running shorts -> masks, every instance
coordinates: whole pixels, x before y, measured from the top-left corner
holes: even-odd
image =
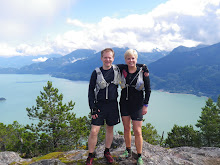
[[[143,104],[138,104],[134,102],[124,101],[120,101],[120,110],[121,116],[130,116],[132,120],[141,121],[143,120],[143,116],[142,111]]]
[[[96,106],[100,111],[99,113],[98,111],[98,118],[94,119],[93,118],[91,124],[99,126],[104,125],[105,121],[108,126],[113,126],[119,123],[120,123],[120,118],[118,106],[118,102],[117,101],[103,102],[101,101],[97,103]]]

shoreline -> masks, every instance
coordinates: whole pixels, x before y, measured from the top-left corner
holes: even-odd
[[[31,74],[33,73],[22,74],[10,73],[12,74],[8,73],[4,74],[5,73],[0,73],[1,76],[1,74],[8,75],[6,74],[13,75],[47,75],[54,78],[68,80],[74,82],[85,83],[89,83],[89,80],[74,80],[67,78],[63,77],[55,76],[52,74]],[[185,92],[177,92],[177,91],[175,92],[162,89],[153,89],[151,90],[163,92],[170,94],[176,94],[191,95],[191,96],[204,97],[207,101],[209,97],[210,99],[211,97],[204,95],[200,95],[195,93]],[[20,83],[33,83],[31,82],[17,82]],[[214,102],[216,101],[214,100],[213,100]],[[1,101],[1,97],[0,99]]]
[[[153,89],[154,91],[158,91],[170,94],[178,94],[187,95],[199,97],[203,97],[207,99],[210,97],[203,95],[199,95],[191,93],[178,92],[180,93],[168,91],[161,89],[157,90]]]

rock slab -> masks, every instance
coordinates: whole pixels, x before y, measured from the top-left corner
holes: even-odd
[[[143,146],[143,152],[142,156],[144,161],[146,165],[220,165],[220,148],[210,147],[197,148],[191,147],[181,147],[169,149],[158,146],[152,145],[144,141]],[[71,150],[73,151],[64,152],[63,154],[66,160],[72,163],[63,163],[58,159],[53,159],[43,160],[36,162],[34,162],[30,165],[74,165],[85,164],[86,159],[88,155],[88,150]],[[119,155],[123,153],[125,149],[125,145],[124,141],[123,136],[118,135],[114,137],[112,146],[110,151],[113,156],[115,160],[115,165],[135,165],[137,156],[135,147],[134,142],[134,137],[132,137],[132,157],[128,159],[119,159]],[[19,154],[14,152],[0,152],[0,165],[8,165],[14,162],[18,162],[15,164],[20,164],[25,161],[31,161],[24,159],[20,158]],[[103,143],[96,147],[96,159],[94,164],[100,164],[104,165],[108,163],[106,161],[103,157],[103,153],[105,148],[104,143]]]

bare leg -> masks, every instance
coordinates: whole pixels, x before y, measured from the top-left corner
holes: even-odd
[[[127,148],[131,148],[131,120],[130,116],[122,116],[122,118],[124,129],[124,135],[125,143]]]
[[[132,121],[133,123],[133,128],[135,139],[135,144],[137,152],[137,153],[141,154],[142,152],[143,139],[142,136],[142,121]]]
[[[100,126],[92,125],[92,126],[89,137],[88,141],[88,145],[89,153],[93,153],[95,150],[95,149],[97,142],[97,138],[100,128]]]
[[[105,146],[106,148],[110,148],[113,140],[113,126],[110,126],[106,125],[106,131],[105,142]]]

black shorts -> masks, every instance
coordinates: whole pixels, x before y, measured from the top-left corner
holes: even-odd
[[[120,110],[121,116],[130,116],[132,120],[141,121],[143,120],[143,116],[142,111],[143,104],[138,104],[134,102],[125,101],[121,101],[120,104]]]
[[[91,124],[99,126],[101,125],[105,125],[104,124],[105,121],[108,126],[113,126],[119,123],[120,123],[120,118],[118,106],[118,102],[116,101],[114,101],[110,102],[99,102],[96,104],[97,108],[101,111],[99,112],[98,113],[98,118],[94,119],[93,118]]]

